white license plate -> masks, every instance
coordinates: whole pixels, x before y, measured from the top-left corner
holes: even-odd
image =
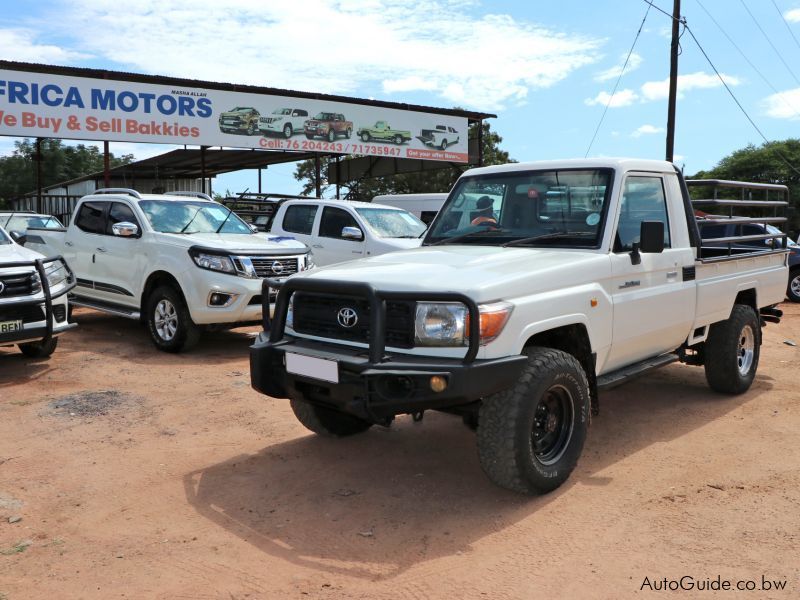
[[[293,353],[287,352],[285,354],[286,368],[287,372],[305,376],[333,383],[339,383],[338,364],[336,361],[321,359]]]
[[[23,324],[22,320],[16,320],[14,321],[8,321],[0,322],[0,334],[4,333],[8,333],[17,331],[21,331],[23,328]]]

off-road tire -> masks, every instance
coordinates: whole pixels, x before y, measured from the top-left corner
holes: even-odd
[[[403,142],[403,138],[401,135],[397,135],[394,137],[394,141],[397,145],[401,145]]]
[[[790,301],[795,302],[800,302],[800,267],[797,267],[790,270],[789,281],[787,288],[787,295]]]
[[[352,130],[351,128],[347,128],[345,134],[346,132],[346,138],[349,139],[350,139],[352,134]]]
[[[293,134],[293,129],[291,124],[286,124],[283,129],[283,134],[286,139],[290,139]]]
[[[327,134],[327,141],[331,143],[335,141],[336,139],[336,133],[334,129],[330,128]]]
[[[487,476],[500,487],[528,495],[548,493],[564,483],[576,466],[587,436],[590,410],[590,393],[586,374],[577,359],[563,351],[540,347],[532,347],[527,350],[528,361],[518,381],[510,388],[483,399],[479,413],[477,433],[477,445],[480,464]]]
[[[445,139],[443,139],[440,145],[440,149],[443,151],[447,149],[448,145],[448,141]]]
[[[304,400],[292,399],[290,405],[298,421],[308,429],[317,434],[329,437],[345,437],[364,432],[371,427],[372,423],[362,420],[350,415],[331,409],[312,404]]]
[[[367,132],[363,132],[361,135],[361,140],[366,143],[371,141],[371,135]]]
[[[53,354],[57,346],[58,339],[54,337],[47,342],[31,342],[18,345],[20,351],[26,356],[30,358],[46,358]]]
[[[756,373],[760,354],[761,333],[758,315],[752,307],[741,304],[735,304],[730,316],[727,320],[711,325],[708,337],[705,343],[705,373],[708,384],[715,391],[728,394],[740,394],[748,390],[752,383]]]
[[[201,332],[200,328],[192,321],[189,311],[181,294],[170,285],[164,285],[155,289],[148,298],[146,304],[146,320],[148,331],[154,344],[158,349],[166,352],[175,353],[188,350],[195,346],[199,340]]]
[[[246,129],[247,136],[248,135],[254,135],[257,131],[257,126],[255,122],[251,122]]]

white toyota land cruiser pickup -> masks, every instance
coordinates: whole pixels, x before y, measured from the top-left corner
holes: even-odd
[[[230,210],[203,194],[176,192],[166,195],[148,195],[125,189],[105,189],[80,199],[67,229],[28,229],[26,246],[43,252],[62,254],[78,279],[72,303],[126,317],[144,320],[156,347],[167,352],[177,352],[190,348],[198,339],[203,325],[256,323],[262,315],[261,281],[266,277],[281,278],[312,267],[309,249],[297,240],[256,233]]]
[[[46,258],[37,252],[24,248],[16,241],[25,242],[25,235],[16,232],[10,236],[0,226],[0,346],[17,345],[22,353],[29,357],[42,358],[50,356],[56,348],[59,335],[76,325],[68,323],[68,304],[67,293],[75,287],[75,278],[61,257]]]
[[[483,470],[497,485],[523,493],[546,493],[564,482],[576,465],[587,435],[590,413],[597,413],[598,391],[659,366],[677,361],[703,366],[710,388],[723,393],[742,393],[750,387],[758,365],[762,325],[780,320],[788,273],[785,234],[763,235],[777,241],[759,250],[743,249],[737,238],[715,239],[714,247],[702,248],[697,226],[736,222],[780,223],[781,217],[696,219],[684,179],[671,163],[651,160],[593,159],[504,165],[469,170],[458,180],[419,248],[322,268],[290,279],[280,286],[274,317],[251,348],[251,383],[256,390],[274,397],[288,398],[299,421],[315,433],[342,436],[364,431],[374,424],[388,425],[396,415],[435,409],[460,414],[477,429],[477,448]],[[751,206],[759,202],[711,200],[702,205]],[[787,202],[765,201],[770,210]]]

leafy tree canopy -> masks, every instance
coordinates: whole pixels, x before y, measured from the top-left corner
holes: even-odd
[[[42,185],[47,186],[93,173],[103,171],[103,154],[97,147],[80,144],[73,146],[67,146],[59,139],[41,139],[41,157]],[[23,195],[36,189],[37,183],[36,141],[29,139],[15,141],[15,148],[12,155],[0,158],[0,203]],[[109,166],[114,167],[132,162],[135,158],[130,154],[115,157],[112,153]]]
[[[429,171],[368,178],[343,185],[341,195],[350,199],[370,201],[375,195],[390,194],[438,192],[448,192],[457,179],[468,167],[464,165],[449,165],[445,168]],[[492,131],[488,122],[482,122],[483,165],[502,164],[515,161],[509,157],[509,153],[499,148],[502,138],[496,132]],[[293,177],[303,183],[302,195],[316,195],[315,160],[307,160],[298,164]],[[331,186],[326,178],[328,164],[333,164],[334,160],[324,157],[320,159],[321,167],[321,190],[324,197]],[[472,125],[469,132],[470,139],[477,137],[477,125]]]

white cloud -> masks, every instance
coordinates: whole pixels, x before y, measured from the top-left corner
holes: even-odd
[[[767,115],[774,118],[796,120],[800,119],[800,88],[795,88],[789,90],[770,95],[762,101],[762,105]]]
[[[498,14],[475,15],[476,10],[463,10],[463,2],[440,0],[412,3],[403,0],[335,1],[320,0],[222,2],[215,0],[140,0],[120,10],[118,0],[64,0],[64,10],[57,17],[65,35],[72,35],[77,49],[114,62],[123,69],[149,73],[335,94],[351,94],[358,89],[382,88],[385,94],[425,91],[461,105],[491,111],[526,98],[530,90],[553,86],[581,67],[596,62],[603,40],[558,31]]]
[[[662,133],[666,130],[662,127],[658,127],[648,124],[644,124],[631,133],[631,137],[640,137],[643,135],[648,135]]]
[[[594,77],[594,80],[600,82],[618,78],[625,63],[626,55],[623,55],[619,64],[615,66],[600,72]],[[625,69],[625,73],[629,73],[637,69],[642,64],[643,60],[641,56],[635,53],[632,53]]]
[[[797,9],[792,9],[784,13],[784,18],[789,22],[796,23],[800,22],[800,8],[795,8]]]
[[[627,89],[617,91],[612,98],[608,92],[602,91],[594,98],[585,99],[585,104],[589,106],[598,105],[605,107],[607,105],[612,108],[628,106],[634,103],[639,97],[633,90]]]
[[[710,74],[703,72],[696,72],[690,74],[678,76],[678,82],[677,93],[679,98],[683,97],[685,93],[693,89],[705,89],[723,86],[721,80],[714,74]],[[669,78],[659,81],[653,81],[644,83],[641,87],[642,97],[644,101],[648,101],[659,100],[668,98],[669,86]],[[721,75],[727,85],[732,86],[739,85],[740,81],[738,78],[724,74]]]
[[[90,58],[87,54],[66,49],[55,45],[38,43],[36,33],[29,29],[12,28],[14,29],[0,29],[0,55],[6,60],[40,63],[62,63]]]

